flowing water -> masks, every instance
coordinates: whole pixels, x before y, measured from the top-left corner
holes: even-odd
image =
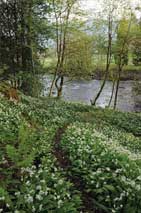
[[[66,78],[64,83],[62,99],[63,99],[70,102],[74,102],[86,104],[91,104],[89,101],[95,97],[99,89],[102,82],[103,81],[97,80],[74,80],[68,81],[70,80]],[[121,81],[120,84],[118,96],[117,109],[122,110],[120,111],[135,112],[140,112],[141,110],[141,95],[136,95],[134,90],[135,82],[133,81]],[[97,106],[104,107],[108,105],[111,94],[112,88],[112,83],[111,81],[107,81],[104,89],[100,97],[97,102]],[[51,84],[52,76],[48,75],[44,76],[43,80],[44,84],[44,91],[43,95],[47,97],[49,90]],[[55,97],[56,91],[54,89],[53,93]]]

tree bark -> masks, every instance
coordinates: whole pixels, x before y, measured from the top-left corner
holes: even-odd
[[[91,103],[94,107],[95,106],[97,101],[101,94],[106,83],[106,82],[108,75],[111,62],[111,58],[112,54],[111,50],[112,46],[112,23],[113,25],[111,18],[111,14],[109,15],[108,30],[108,42],[107,55],[107,59],[105,73],[103,82],[93,102],[91,99]]]
[[[116,88],[115,96],[114,105],[114,109],[116,109],[118,97],[118,93],[119,89],[120,81],[121,74],[123,70],[124,64],[122,60],[124,53],[125,45],[127,44],[127,40],[129,35],[130,30],[132,21],[132,14],[131,12],[130,22],[128,26],[127,34],[126,35],[123,41],[122,47],[121,50],[119,57],[118,72],[118,78]]]
[[[113,98],[115,87],[116,80],[114,80],[113,83],[112,87],[112,91],[111,96],[109,101],[108,108],[112,105],[111,104]]]
[[[55,16],[56,24],[56,34],[57,52],[57,63],[53,79],[51,85],[49,93],[49,97],[51,96],[54,84],[57,90],[57,97],[59,97],[62,95],[63,83],[64,83],[63,70],[65,57],[66,43],[66,39],[68,28],[68,23],[71,10],[72,7],[74,3],[74,1],[71,5],[68,1],[68,4],[65,9],[66,10],[60,11],[59,16],[57,13],[55,7],[55,1],[53,0],[53,4]],[[64,12],[64,11],[66,12],[66,16],[65,17],[63,21],[62,19],[62,15]],[[60,84],[58,87],[58,82],[60,79]],[[57,76],[58,74],[58,78]]]

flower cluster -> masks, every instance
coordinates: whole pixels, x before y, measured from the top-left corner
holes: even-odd
[[[121,146],[121,143],[116,140],[110,139],[100,132],[97,131],[92,125],[79,123],[78,122],[69,126],[67,131],[62,140],[62,148],[67,152],[72,163],[72,174],[74,174],[81,177],[83,181],[85,186],[85,190],[92,193],[95,200],[96,200],[96,204],[106,209],[111,212],[119,212],[128,210],[130,212],[132,208],[137,209],[141,209],[141,205],[140,201],[141,197],[141,187],[140,183],[141,171],[140,167],[137,162],[141,160],[141,155],[136,156],[136,154],[127,149],[123,146]],[[139,206],[137,208],[137,202]]]
[[[7,100],[3,97],[0,97],[0,189],[0,212],[43,212],[72,213],[83,212],[82,192],[75,185],[68,180],[68,176],[75,176],[79,178],[83,184],[83,191],[91,194],[96,210],[118,213],[123,212],[135,212],[140,213],[141,205],[141,168],[140,170],[141,154],[140,131],[141,114],[114,112],[109,110],[96,109],[92,107],[79,104],[72,104],[57,100],[44,98],[38,99],[33,98],[22,95],[21,102],[15,104]],[[68,155],[72,165],[67,172],[60,168],[53,151],[54,147],[54,140],[58,127],[66,126],[67,124],[68,128],[62,139],[61,146]]]

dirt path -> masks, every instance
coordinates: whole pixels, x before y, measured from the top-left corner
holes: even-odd
[[[83,205],[81,212],[86,213],[102,213],[104,212],[100,211],[95,210],[94,205],[93,196],[85,191],[85,185],[83,180],[79,177],[75,175],[70,175],[69,170],[71,170],[72,164],[71,166],[71,161],[69,160],[68,155],[65,151],[63,151],[60,144],[61,142],[62,137],[66,130],[69,124],[67,124],[62,127],[58,129],[54,138],[54,148],[53,153],[55,156],[57,160],[58,166],[62,168],[66,173],[66,179],[72,183],[73,183],[75,189],[81,193],[81,197]]]

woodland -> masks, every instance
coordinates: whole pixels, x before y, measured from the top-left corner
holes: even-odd
[[[141,0],[92,0],[0,0],[0,213],[113,213],[141,213]],[[93,97],[86,97],[88,104],[72,100],[72,93],[68,93],[69,101],[63,99],[70,82],[72,85],[71,90],[79,87],[80,91],[87,96],[87,84]],[[128,99],[129,94],[138,107],[138,112],[135,107],[130,112],[128,109],[120,110],[119,106],[122,98],[122,103],[132,105]],[[105,108],[98,105],[101,97],[107,98]],[[132,83],[132,88],[125,93],[124,89]],[[89,82],[98,83],[98,87],[89,86]],[[110,84],[109,90],[105,93],[106,84]],[[44,95],[45,88],[48,92]],[[86,89],[82,91],[82,86]],[[125,88],[121,85],[125,84]]]

